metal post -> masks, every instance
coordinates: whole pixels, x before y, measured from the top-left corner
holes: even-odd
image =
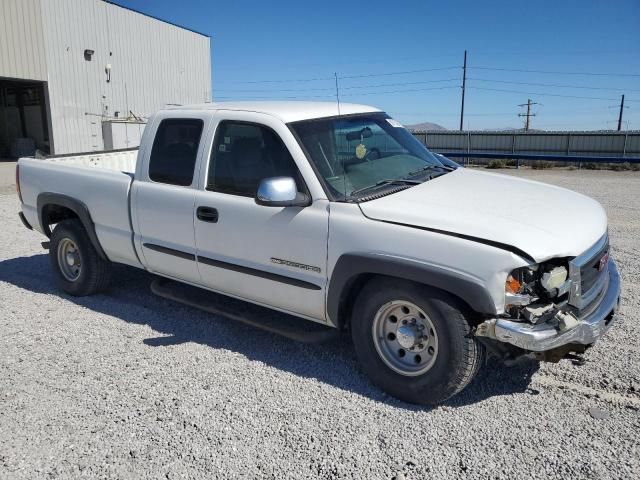
[[[470,132],[467,132],[467,155],[470,151]],[[469,157],[466,157],[466,163],[468,166],[469,162]]]
[[[624,103],[625,96],[626,95],[622,94],[618,121],[617,130],[617,131],[621,131],[622,119],[623,115]]]
[[[460,125],[459,130],[461,131],[463,130],[464,112],[465,95],[466,81],[467,57],[467,52],[465,49],[464,53],[463,74],[462,92],[461,103]]]

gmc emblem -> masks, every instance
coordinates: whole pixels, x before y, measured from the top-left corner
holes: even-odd
[[[599,272],[603,271],[604,269],[607,265],[608,264],[609,256],[608,252],[601,257],[601,258],[599,262],[598,269]]]

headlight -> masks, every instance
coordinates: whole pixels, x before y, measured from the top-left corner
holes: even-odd
[[[563,266],[557,266],[549,270],[544,272],[540,279],[540,285],[551,295],[557,295],[557,290],[561,288],[565,283],[567,279],[568,273],[567,269]]]
[[[528,305],[539,300],[548,303],[553,303],[568,292],[569,285],[567,269],[559,259],[548,262],[519,268],[511,272],[507,277],[505,283],[505,305],[507,310],[515,307]]]

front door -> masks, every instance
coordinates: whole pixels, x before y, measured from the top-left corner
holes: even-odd
[[[319,321],[325,321],[325,302],[327,242],[329,205],[326,199],[315,199],[309,207],[272,207],[256,205],[254,198],[259,182],[264,178],[284,176],[294,178],[300,192],[308,192],[305,181],[281,134],[289,135],[288,141],[295,141],[285,126],[268,118],[256,122],[256,113],[233,112],[225,115],[220,112],[210,160],[206,172],[204,188],[196,193],[194,220],[198,265],[203,285],[220,292],[286,311],[291,311]]]

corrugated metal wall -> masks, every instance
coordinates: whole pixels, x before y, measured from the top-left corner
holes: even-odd
[[[48,86],[54,150],[56,154],[103,149],[101,115],[112,116],[117,110],[122,118],[130,110],[137,115],[147,116],[169,103],[187,104],[211,101],[210,38],[100,0],[45,0],[41,3],[43,29],[49,80]],[[85,59],[84,51],[88,49],[95,51],[90,60]],[[110,82],[105,71],[107,64],[111,65]]]
[[[42,30],[41,0],[1,0],[0,5],[0,53],[0,77],[47,81],[47,71],[45,59],[45,48]]]
[[[471,131],[453,132],[429,131],[413,133],[417,138],[435,152],[465,152],[539,154],[578,155],[591,156],[640,156],[640,132],[546,132],[542,133]]]

